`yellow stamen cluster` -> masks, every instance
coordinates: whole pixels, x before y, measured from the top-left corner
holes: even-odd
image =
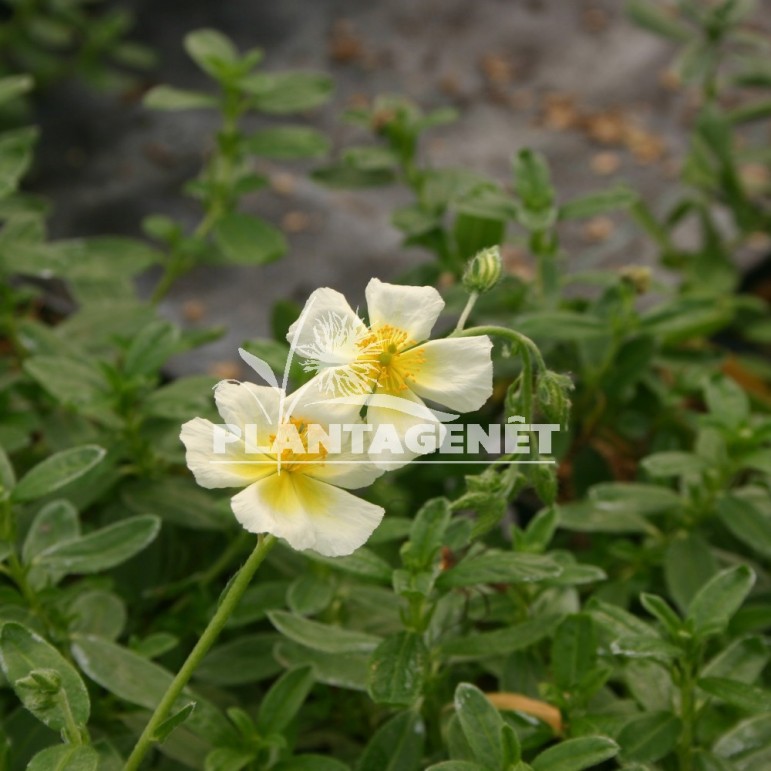
[[[419,349],[415,349],[416,341],[410,339],[407,332],[389,325],[380,325],[371,329],[357,344],[362,352],[355,365],[366,369],[366,379],[374,385],[390,393],[408,390],[407,380],[414,378],[419,368],[425,361],[425,354]]]
[[[297,471],[306,472],[311,466],[311,462],[318,461],[321,465],[328,454],[328,450],[319,442],[318,447],[318,452],[308,452],[308,424],[304,420],[290,417],[288,422],[294,426],[306,452],[298,453],[290,448],[283,448],[275,460],[280,460],[282,471]],[[271,447],[276,440],[278,434],[271,434],[270,439]]]

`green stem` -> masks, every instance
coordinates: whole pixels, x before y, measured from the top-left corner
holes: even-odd
[[[248,586],[257,569],[275,543],[275,537],[270,535],[260,535],[254,550],[225,591],[219,606],[211,620],[159,703],[136,744],[125,766],[123,771],[136,771],[155,740],[155,735],[158,728],[164,721],[197,667],[216,640]]]
[[[532,354],[539,369],[544,372],[547,370],[544,360],[540,351],[534,342],[526,336],[513,330],[503,327],[488,325],[486,326],[478,326],[463,330],[457,330],[450,334],[449,337],[460,337],[481,336],[485,335],[492,336],[496,336],[508,340],[517,344],[520,350],[527,349]]]
[[[212,170],[214,194],[207,203],[205,215],[193,233],[192,240],[201,240],[207,236],[219,217],[231,207],[232,177],[237,157],[237,146],[233,140],[237,135],[239,118],[243,109],[235,92],[227,92],[224,97],[223,110],[223,121],[220,135],[227,139],[219,150],[219,155],[214,157],[208,166]],[[151,303],[157,305],[165,296],[175,281],[191,267],[188,255],[173,249],[162,275],[151,296]]]
[[[479,296],[479,292],[472,291],[469,296],[465,306],[458,320],[455,330],[456,333],[462,331]]]
[[[695,712],[693,674],[691,664],[686,662],[682,667],[680,685],[680,709],[682,726],[678,748],[679,771],[692,771],[692,752]]]
[[[57,696],[58,701],[64,715],[65,725],[65,731],[69,743],[78,746],[90,743],[86,741],[88,734],[83,731],[75,720],[66,693],[61,689]]]

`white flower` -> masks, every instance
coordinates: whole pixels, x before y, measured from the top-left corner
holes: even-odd
[[[285,540],[296,550],[310,549],[327,556],[349,555],[365,542],[382,519],[384,509],[339,488],[357,489],[368,485],[383,472],[363,457],[350,452],[350,442],[331,457],[323,444],[311,445],[308,439],[308,426],[327,426],[328,414],[313,385],[288,396],[279,388],[223,380],[215,388],[215,399],[218,410],[226,426],[217,426],[200,417],[183,424],[180,436],[187,450],[186,460],[198,483],[206,488],[245,487],[230,500],[234,514],[246,530],[256,533],[270,533]],[[276,442],[285,437],[295,440],[278,449]]]
[[[369,326],[365,324],[340,293],[330,288],[322,288],[312,292],[298,321],[290,327],[287,338],[298,354],[305,357],[305,370],[316,372],[320,389],[332,396],[342,397],[369,394],[375,397],[368,401],[366,421],[376,429],[383,424],[392,425],[401,436],[411,427],[426,422],[424,398],[460,413],[478,410],[492,394],[492,343],[487,336],[440,339],[426,342],[445,303],[435,288],[393,285],[372,278],[366,289]]]

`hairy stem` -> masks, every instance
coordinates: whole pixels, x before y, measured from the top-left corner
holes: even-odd
[[[156,731],[166,718],[197,667],[216,640],[248,586],[254,574],[276,541],[272,535],[259,535],[255,549],[227,588],[213,617],[162,698],[137,742],[125,766],[123,771],[136,771],[155,740]]]

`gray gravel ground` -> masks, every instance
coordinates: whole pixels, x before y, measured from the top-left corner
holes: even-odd
[[[264,46],[267,69],[316,68],[332,72],[338,86],[333,102],[310,117],[310,122],[330,133],[337,148],[351,140],[351,129],[339,122],[340,111],[353,100],[388,92],[407,94],[426,108],[455,104],[462,112],[459,122],[436,131],[423,150],[435,165],[466,166],[504,181],[510,178],[510,157],[522,147],[537,148],[548,157],[563,200],[622,180],[632,184],[653,202],[673,194],[673,161],[683,150],[687,99],[661,80],[673,53],[668,44],[631,25],[613,0],[392,0],[365,3],[348,0],[221,0],[133,0],[138,20],[137,35],[161,54],[157,81],[184,87],[205,87],[205,80],[183,53],[182,38],[187,31],[205,26],[220,28],[243,47]],[[272,303],[283,296],[302,301],[314,288],[328,284],[345,292],[356,306],[371,275],[390,280],[425,254],[400,248],[400,235],[389,223],[392,207],[407,200],[402,190],[330,191],[306,179],[303,166],[266,166],[267,171],[295,174],[292,194],[263,190],[247,201],[250,209],[279,224],[302,225],[289,235],[290,252],[283,260],[261,268],[201,268],[179,281],[162,307],[169,316],[182,320],[185,302],[200,299],[206,312],[202,324],[224,324],[230,329],[225,339],[176,364],[179,372],[211,368],[234,359],[235,347],[244,339],[265,333]],[[50,96],[43,108],[48,135],[38,186],[55,201],[53,228],[55,236],[116,232],[136,234],[143,215],[161,212],[195,223],[196,207],[178,193],[180,184],[195,173],[215,131],[214,117],[201,112],[153,113],[134,103],[70,87]],[[650,262],[651,255],[635,227],[621,216],[566,230],[568,268]],[[611,141],[620,121],[638,129],[637,146]]]

